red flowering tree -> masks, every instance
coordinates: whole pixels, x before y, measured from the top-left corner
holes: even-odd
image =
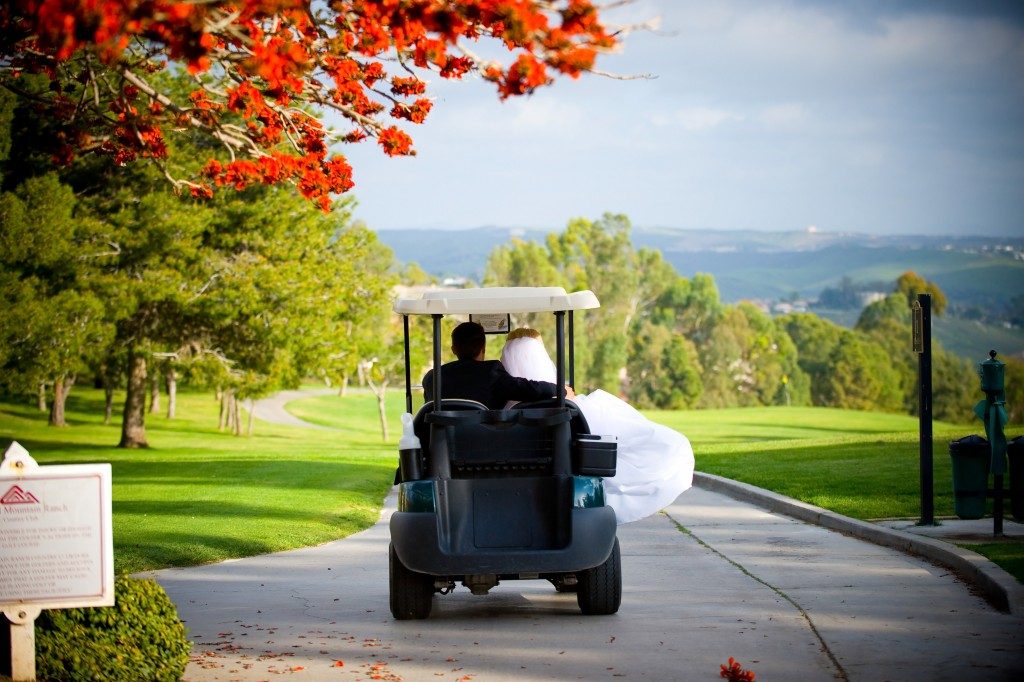
[[[444,78],[460,78],[473,70],[495,84],[500,98],[527,94],[561,74],[574,78],[593,67],[596,54],[613,48],[616,41],[589,0],[174,0],[7,0],[0,9],[0,85],[35,101],[38,113],[58,125],[51,152],[56,164],[69,164],[76,154],[107,153],[121,164],[145,158],[159,165],[170,182],[199,196],[210,196],[216,187],[293,182],[307,198],[328,210],[332,196],[352,188],[352,169],[343,155],[331,151],[333,144],[375,139],[387,155],[415,154],[404,124],[422,122],[432,107],[424,77],[433,72]],[[213,152],[200,173],[182,178],[168,161],[170,136],[178,132],[200,133],[216,141],[223,152]],[[186,70],[191,77],[188,91],[161,88],[160,70]],[[483,59],[467,46],[491,40],[508,56],[505,63]],[[27,89],[24,74],[46,74],[49,90]],[[345,123],[343,129],[326,128],[317,113],[335,111]]]

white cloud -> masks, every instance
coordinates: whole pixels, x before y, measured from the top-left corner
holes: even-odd
[[[569,101],[552,97],[539,97],[535,96],[512,102],[513,117],[512,124],[517,129],[527,131],[554,131],[563,132],[574,129],[584,118],[583,112],[580,107]]]
[[[806,123],[808,117],[806,108],[801,103],[789,103],[785,104],[771,105],[761,110],[756,119],[767,128],[775,130],[788,130],[800,128]]]
[[[696,106],[682,108],[668,113],[657,113],[650,115],[650,120],[654,125],[662,127],[680,127],[687,132],[700,132],[710,130],[728,122],[739,122],[745,120],[745,116],[736,112],[725,109]]]

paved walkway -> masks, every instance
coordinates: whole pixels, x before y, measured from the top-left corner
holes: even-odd
[[[270,423],[318,429],[329,429],[329,427],[311,423],[294,416],[285,409],[285,404],[298,399],[331,394],[337,394],[337,389],[330,388],[322,389],[303,389],[278,392],[269,397],[256,400],[253,405],[253,415],[257,418]]]
[[[174,600],[195,644],[187,680],[266,680],[283,673],[311,680],[440,680],[483,681],[577,679],[717,680],[718,666],[732,655],[768,682],[783,680],[1024,680],[1024,619],[996,611],[950,572],[904,553],[801,522],[707,489],[693,488],[662,513],[618,529],[623,555],[624,590],[621,611],[609,617],[580,616],[573,594],[557,594],[546,581],[510,581],[477,598],[460,586],[453,595],[435,597],[435,612],[428,621],[393,621],[388,610],[387,520],[395,504],[392,496],[376,526],[346,539],[311,548],[193,568],[163,570],[154,574]]]

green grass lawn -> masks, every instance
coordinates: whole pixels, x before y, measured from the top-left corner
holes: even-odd
[[[177,419],[148,415],[149,450],[117,450],[120,424],[102,425],[102,392],[76,387],[69,401],[69,427],[58,429],[46,426],[46,417],[31,406],[0,402],[0,448],[12,440],[19,440],[41,464],[112,462],[115,562],[118,572],[191,565],[321,543],[356,532],[375,522],[394,473],[402,393],[393,390],[388,397],[390,439],[382,443],[375,399],[368,391],[350,390],[346,398],[326,394],[289,403],[290,413],[331,430],[277,426],[257,421],[253,437],[236,437],[216,430],[218,405],[211,394],[180,394]],[[905,416],[829,409],[772,407],[680,412],[651,411],[647,415],[686,434],[694,445],[698,470],[740,480],[861,519],[919,516],[917,419]],[[953,514],[948,440],[980,431],[980,424],[934,424],[935,511],[938,516]],[[1022,543],[998,543],[992,548],[975,548],[1009,569],[1020,570]]]
[[[651,411],[648,416],[687,435],[693,444],[698,470],[750,483],[856,518],[867,519],[920,516],[918,420],[910,416],[822,408],[766,407],[702,411],[675,412]],[[948,440],[979,431],[974,425],[953,425],[936,422],[933,427],[935,514],[940,516],[954,513]]]
[[[0,402],[0,447],[5,448],[10,440],[20,441],[40,464],[111,462],[113,474],[113,515],[116,571],[129,572],[171,566],[186,566],[322,543],[370,526],[378,516],[382,500],[392,482],[396,456],[394,444],[385,444],[367,416],[375,406],[366,394],[356,394],[349,398],[332,397],[332,408],[343,421],[359,425],[341,432],[278,426],[257,421],[253,437],[236,437],[217,430],[218,404],[210,394],[179,394],[177,418],[171,421],[160,415],[147,415],[148,450],[120,450],[115,447],[120,435],[119,419],[109,426],[102,425],[102,392],[76,387],[69,400],[69,427],[47,427],[46,417],[33,407]]]

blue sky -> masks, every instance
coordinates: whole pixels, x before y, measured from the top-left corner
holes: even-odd
[[[344,148],[355,169],[357,216],[374,229],[498,226],[555,229],[577,216],[596,217],[606,211],[628,214],[635,226],[725,229],[844,231],[880,234],[953,234],[1024,235],[1024,2],[745,0],[642,0],[606,15],[613,24],[660,16],[660,32],[630,34],[622,52],[599,61],[599,68],[622,74],[653,74],[651,79],[618,80],[591,75],[562,81],[529,97],[500,102],[489,85],[475,79],[452,83],[432,78],[435,108],[424,125],[411,127],[419,156],[401,159],[385,158],[372,143]]]

